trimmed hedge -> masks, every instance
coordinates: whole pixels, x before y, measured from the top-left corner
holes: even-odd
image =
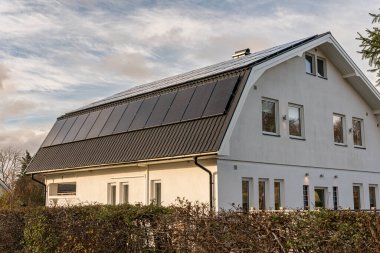
[[[101,205],[58,208],[42,208],[7,210],[0,210],[0,252],[140,252],[380,252],[380,217],[378,213],[323,210],[319,211],[269,212],[258,212],[244,213],[236,211],[222,211],[216,214],[208,212],[207,205],[193,205],[186,202],[179,205],[167,208],[152,206],[134,206],[130,205],[110,206]]]

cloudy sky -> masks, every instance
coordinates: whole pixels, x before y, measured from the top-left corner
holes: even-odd
[[[364,72],[368,67],[367,62],[362,60],[358,52],[360,43],[354,39],[357,32],[371,26],[371,19],[367,13],[377,11],[380,7],[378,0],[342,0],[326,1],[284,0],[280,1],[260,0],[156,1],[143,1],[51,0],[0,0],[0,148],[12,145],[35,153],[56,118],[66,112],[101,98],[137,85],[228,59],[235,50],[249,47],[252,52],[312,35],[330,31]],[[368,75],[374,83],[374,76]]]

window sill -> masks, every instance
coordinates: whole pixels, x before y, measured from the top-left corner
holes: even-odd
[[[53,199],[59,199],[70,198],[74,198],[77,196],[75,195],[50,195],[52,196],[48,196],[48,198]]]
[[[339,143],[334,143],[335,146],[347,147],[347,144]]]
[[[303,137],[295,136],[289,136],[290,139],[298,140],[305,141],[307,140]]]
[[[263,135],[276,137],[280,137],[280,135],[276,133],[264,132],[262,132]]]
[[[365,151],[366,147],[364,146],[358,146],[354,145],[354,148],[360,149],[364,149]]]
[[[325,80],[329,80],[328,79],[327,77],[317,75],[319,76],[317,77]]]
[[[307,74],[315,77],[317,75],[314,73],[304,72]]]

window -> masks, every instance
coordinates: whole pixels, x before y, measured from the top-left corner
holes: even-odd
[[[333,122],[334,138],[334,142],[337,144],[345,144],[345,118],[343,115],[335,114],[333,116]]]
[[[121,183],[121,188],[120,186],[121,191],[121,195],[120,193],[121,198],[120,203],[129,203],[129,187],[128,183]]]
[[[252,205],[252,195],[251,197],[252,179],[250,178],[243,178],[241,183],[242,189],[241,187],[242,197],[242,209],[247,212]]]
[[[317,71],[318,77],[326,78],[327,77],[326,72],[326,63],[325,59],[318,57],[317,58]]]
[[[334,210],[338,210],[338,187],[334,186],[333,189],[333,204]]]
[[[76,183],[74,182],[70,183],[61,183],[57,184],[57,195],[76,195]]]
[[[161,206],[162,201],[161,186],[161,181],[155,180],[153,181],[152,182],[152,194],[153,198],[152,200],[155,205],[160,206]]]
[[[265,179],[260,179],[259,182],[259,209],[261,210],[265,210],[267,207],[267,189],[267,180]]]
[[[274,196],[275,206],[275,210],[279,210],[282,206],[282,196],[283,180],[275,180],[274,183]]]
[[[303,185],[303,201],[304,209],[307,210],[309,209],[309,186],[307,185]]]
[[[310,54],[305,54],[305,65],[306,73],[313,74],[314,76],[315,72],[315,68],[314,65],[315,60],[313,59],[315,59],[314,55]]]
[[[291,104],[289,104],[288,107],[288,115],[289,121],[288,119],[289,125],[289,135],[292,137],[303,137],[303,106]]]
[[[116,205],[116,184],[114,183],[109,183],[108,186],[108,204],[112,205]]]
[[[370,185],[369,188],[369,197],[370,207],[371,209],[376,208],[377,208],[377,201],[376,203],[377,195],[377,185]]]
[[[326,206],[325,190],[327,189],[323,188],[316,188],[314,189],[315,197],[315,207],[318,208],[325,208]]]
[[[364,145],[363,138],[363,120],[361,119],[353,118],[352,121],[353,129],[352,127],[353,134],[354,146],[361,147],[365,146]]]
[[[278,134],[278,101],[270,99],[262,99],[262,131],[265,133],[274,134]]]
[[[353,197],[354,209],[357,210],[361,209],[361,186],[359,185],[353,185]]]

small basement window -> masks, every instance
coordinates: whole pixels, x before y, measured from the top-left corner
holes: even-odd
[[[72,183],[58,183],[57,186],[57,195],[76,195],[76,183],[74,182],[70,182]]]

